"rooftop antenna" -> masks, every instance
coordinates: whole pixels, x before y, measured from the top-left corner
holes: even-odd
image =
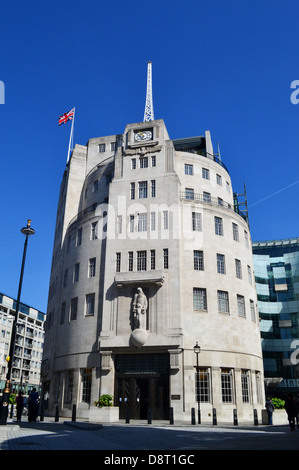
[[[147,73],[147,82],[146,101],[145,106],[144,117],[143,122],[149,121],[153,121],[154,119],[153,99],[152,98],[152,62],[150,61],[148,62]]]

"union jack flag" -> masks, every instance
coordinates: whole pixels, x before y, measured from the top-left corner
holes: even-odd
[[[64,123],[65,123],[69,120],[73,120],[74,116],[74,114],[75,108],[74,108],[68,112],[65,113],[59,117],[59,126]]]

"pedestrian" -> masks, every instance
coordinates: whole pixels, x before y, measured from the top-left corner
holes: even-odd
[[[17,422],[20,422],[23,410],[24,404],[23,393],[20,391],[16,398],[16,402],[17,406],[16,405],[17,411]]]
[[[31,422],[35,422],[37,418],[38,413],[38,409],[39,397],[38,393],[35,388],[34,387],[28,398],[28,421]]]
[[[294,431],[295,429],[295,424],[296,412],[297,414],[296,407],[297,409],[296,403],[292,395],[290,394],[289,393],[285,401],[285,409],[287,413],[288,419],[290,426],[291,431]]]
[[[273,403],[271,399],[269,398],[267,398],[266,404],[265,406],[267,411],[268,419],[268,425],[272,425],[273,423],[273,413],[275,408]]]

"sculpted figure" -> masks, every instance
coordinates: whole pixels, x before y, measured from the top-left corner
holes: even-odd
[[[148,305],[148,302],[146,297],[144,293],[143,292],[142,288],[138,287],[137,292],[134,296],[133,304],[132,309],[133,307],[134,325],[134,329],[137,328],[146,330],[146,313]]]

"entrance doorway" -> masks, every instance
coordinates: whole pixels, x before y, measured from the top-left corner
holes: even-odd
[[[125,419],[129,413],[130,419],[147,419],[149,410],[150,410],[152,419],[169,419],[169,356],[164,354],[156,354],[152,355],[142,354],[130,355],[116,356],[115,361],[116,369],[114,398],[115,396],[115,405],[119,407],[119,415],[120,419]]]

